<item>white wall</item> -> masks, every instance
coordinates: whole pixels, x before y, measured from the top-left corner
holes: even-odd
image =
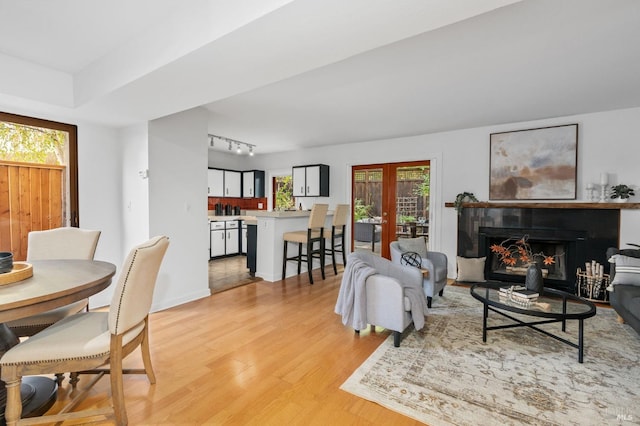
[[[170,245],[161,268],[154,296],[153,310],[159,310],[210,295],[208,285],[208,260],[209,238],[207,215],[207,115],[203,109],[198,108],[152,121],[148,128],[149,142],[148,149],[149,185],[149,236],[164,234],[170,238]]]
[[[122,205],[121,213],[123,225],[122,229],[123,239],[122,249],[123,255],[129,252],[130,248],[150,238],[149,227],[149,180],[140,174],[149,170],[148,160],[149,152],[149,136],[147,123],[123,129],[119,134],[122,141],[121,159],[122,171],[121,177],[122,181],[121,189]]]
[[[122,208],[121,185],[123,172],[121,162],[122,147],[116,129],[101,126],[82,123],[78,123],[78,157],[80,228],[101,230],[101,234],[94,258],[114,263],[119,267],[123,259],[122,250]],[[90,298],[90,307],[109,305],[111,299],[112,290],[110,286],[102,292]]]
[[[637,143],[637,124],[640,120],[640,108],[622,110],[461,130],[434,134],[302,150],[293,152],[262,155],[256,155],[251,165],[266,171],[268,185],[271,175],[295,165],[325,163],[331,167],[330,184],[331,196],[317,201],[328,202],[332,206],[338,203],[349,203],[351,183],[350,167],[354,165],[423,160],[432,160],[435,169],[432,177],[431,230],[430,250],[444,251],[449,259],[449,276],[455,276],[455,265],[457,229],[457,216],[454,208],[445,208],[443,203],[455,200],[456,194],[466,191],[472,192],[481,200],[488,200],[489,190],[489,133],[573,123],[579,123],[577,200],[586,201],[585,187],[587,183],[597,183],[602,172],[610,172],[610,184],[625,183],[636,188],[640,187],[640,168],[638,162],[640,147]],[[623,210],[620,243],[633,242],[640,243],[640,210]],[[310,198],[304,201],[309,206],[317,200]],[[639,195],[633,201],[640,201]]]

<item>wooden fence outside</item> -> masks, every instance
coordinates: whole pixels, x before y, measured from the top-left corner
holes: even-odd
[[[28,233],[33,230],[45,230],[63,226],[63,211],[65,194],[64,187],[65,166],[22,163],[0,161],[0,251],[8,251],[13,253],[15,260],[26,260]]]

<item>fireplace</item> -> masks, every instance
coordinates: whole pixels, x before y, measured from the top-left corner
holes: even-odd
[[[575,274],[579,259],[585,258],[585,249],[586,231],[548,229],[485,227],[479,227],[479,257],[486,256],[485,269],[485,277],[489,280],[512,282],[524,282],[524,273],[527,265],[521,264],[513,265],[516,267],[508,267],[501,263],[496,254],[491,252],[490,247],[494,244],[499,244],[508,239],[515,241],[526,236],[533,253],[542,253],[555,256],[556,263],[551,265],[542,265],[544,280],[546,285],[566,290],[572,291],[575,280]]]
[[[585,263],[594,260],[605,266],[605,273],[609,272],[606,256],[606,248],[619,246],[619,233],[620,215],[619,210],[611,209],[503,207],[468,207],[463,209],[458,221],[458,242],[457,255],[464,257],[487,257],[485,264],[485,277],[489,280],[512,282],[524,282],[524,275],[506,271],[499,263],[489,248],[491,244],[500,243],[508,238],[519,239],[526,234],[534,252],[542,251],[548,254],[563,254],[558,259],[556,264],[549,268],[548,275],[544,278],[545,286],[573,293],[575,289],[576,271],[578,267],[584,268]]]

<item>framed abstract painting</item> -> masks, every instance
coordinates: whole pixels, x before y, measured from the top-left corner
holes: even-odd
[[[494,200],[563,200],[576,199],[578,124],[565,125],[490,134],[490,190],[489,199]]]

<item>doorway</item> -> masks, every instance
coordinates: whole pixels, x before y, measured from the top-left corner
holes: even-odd
[[[389,242],[402,238],[422,236],[429,239],[430,168],[430,161],[391,163],[352,166],[352,248],[357,249],[367,249],[386,258],[390,257]]]
[[[13,252],[15,260],[25,260],[27,251],[28,233],[33,230],[44,230],[64,226],[79,226],[78,201],[77,134],[77,126],[0,112],[0,250]]]

